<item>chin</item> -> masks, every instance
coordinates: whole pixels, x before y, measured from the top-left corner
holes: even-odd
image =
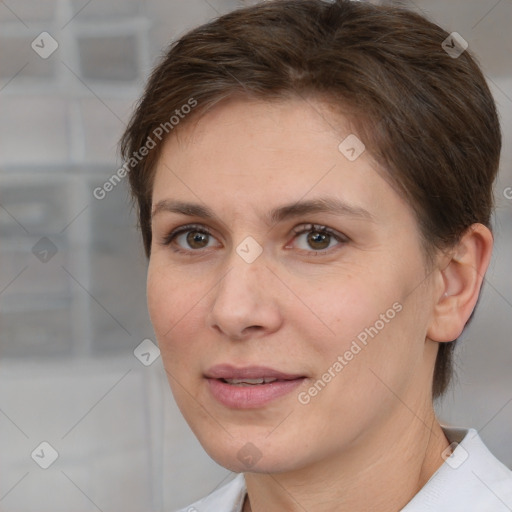
[[[229,437],[225,432],[221,439],[211,436],[211,431],[203,436],[197,436],[203,448],[214,461],[228,470],[238,473],[244,472],[265,473],[280,473],[299,469],[302,465],[302,457],[297,451],[297,443],[288,442],[272,443],[266,438],[268,431],[263,435],[241,435]]]

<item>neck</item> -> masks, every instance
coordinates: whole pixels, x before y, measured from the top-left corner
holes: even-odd
[[[441,454],[449,444],[435,416],[434,410],[430,409],[427,418],[419,418],[410,413],[398,424],[381,427],[377,432],[369,432],[354,442],[352,446],[299,470],[283,473],[246,473],[245,478],[249,497],[244,507],[244,512],[302,512],[309,509],[318,512],[356,512],[376,509],[382,512],[395,512],[405,506],[443,463]]]

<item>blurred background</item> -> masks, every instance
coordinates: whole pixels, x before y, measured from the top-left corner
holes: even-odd
[[[145,303],[145,261],[125,180],[99,199],[92,193],[121,167],[116,145],[149,73],[168,43],[193,27],[236,8],[255,3],[226,0],[0,0],[0,512],[172,511],[208,493],[233,475],[213,462],[202,450],[179,413],[171,395],[154,341]],[[512,132],[512,3],[508,0],[417,0],[399,2],[462,35],[478,58],[499,107],[503,125],[504,147],[500,178],[496,188],[496,249],[476,318],[459,343],[457,355],[457,382],[439,407],[440,417],[448,424],[476,427],[491,450],[512,468],[512,355],[510,331],[512,324],[512,155],[510,143]]]

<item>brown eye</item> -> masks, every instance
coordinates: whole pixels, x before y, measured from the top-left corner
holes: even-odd
[[[318,253],[327,252],[336,245],[340,246],[349,241],[347,237],[340,233],[332,231],[331,229],[324,226],[310,225],[297,227],[294,231],[296,235],[294,240],[294,244],[298,249],[312,253]]]
[[[179,228],[166,235],[162,240],[162,244],[170,247],[177,252],[189,253],[198,252],[202,249],[210,248],[216,245],[219,246],[215,238],[206,227],[193,225],[187,225]]]
[[[322,250],[328,248],[331,240],[331,235],[327,233],[323,233],[318,231],[311,231],[307,237],[307,242],[312,249],[318,250]]]
[[[186,237],[186,241],[189,247],[193,249],[200,249],[206,247],[208,244],[209,238],[209,234],[203,232],[193,231],[188,231]]]

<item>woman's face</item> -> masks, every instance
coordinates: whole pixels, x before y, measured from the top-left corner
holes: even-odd
[[[276,472],[298,469],[368,446],[370,440],[389,438],[389,432],[406,429],[416,414],[429,407],[435,343],[425,340],[433,309],[435,288],[425,267],[418,228],[411,209],[377,171],[368,154],[350,138],[339,146],[351,130],[319,102],[291,100],[275,103],[232,100],[219,104],[196,124],[185,125],[167,140],[156,169],[153,194],[153,236],[147,286],[149,311],[173,394],[186,420],[210,456],[230,470]]]

